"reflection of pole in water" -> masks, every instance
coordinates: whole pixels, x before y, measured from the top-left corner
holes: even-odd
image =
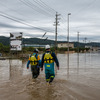
[[[9,80],[11,77],[11,60],[9,58]]]
[[[15,79],[18,77],[22,76],[22,60],[17,60],[19,59],[15,60],[11,59],[10,61],[9,59],[9,78],[10,80]]]
[[[67,65],[67,79],[69,79],[69,67]]]
[[[79,73],[79,31],[77,34],[77,43],[78,41],[77,48],[77,73]]]
[[[79,53],[77,53],[77,75],[79,72]]]
[[[57,74],[57,67],[55,63],[56,68],[55,66],[55,74]],[[55,52],[55,53],[57,57],[57,52]]]
[[[86,48],[85,51],[85,59],[84,57],[85,61],[85,72],[86,70]],[[84,40],[85,44],[85,49],[86,47],[86,42],[87,38],[85,36]]]
[[[67,54],[67,78],[69,78],[69,51]]]
[[[85,72],[86,70],[86,51],[85,53]]]
[[[85,51],[85,72],[86,70],[86,49]],[[85,36],[85,44],[86,46],[86,42],[87,38]]]
[[[91,50],[89,54],[90,54],[90,56],[89,63],[91,67]]]

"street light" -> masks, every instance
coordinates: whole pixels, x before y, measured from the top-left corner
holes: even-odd
[[[68,44],[68,48],[69,48],[69,15],[71,15],[71,13],[68,13],[68,34],[67,38]],[[68,49],[68,50],[69,50],[69,49]]]
[[[71,15],[71,13],[68,13],[68,30],[67,28],[68,34],[67,38],[68,46],[68,56],[66,57],[68,57],[67,61],[68,73],[69,75],[69,15]]]

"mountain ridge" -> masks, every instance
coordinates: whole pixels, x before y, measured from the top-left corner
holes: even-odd
[[[44,45],[49,44],[50,45],[55,44],[55,41],[53,40],[44,39],[36,38],[23,38],[22,41],[23,44],[35,44]],[[9,45],[10,43],[10,37],[0,36],[0,43],[2,43],[4,45]],[[85,43],[87,44],[83,43],[79,43],[79,45],[80,47],[84,47],[86,45],[97,47],[100,47],[100,43],[98,42],[92,42],[90,43]],[[74,47],[77,47],[78,46],[78,42],[71,42],[69,43],[74,43]],[[60,43],[63,42],[61,43],[66,42],[68,41],[57,41],[57,43]]]

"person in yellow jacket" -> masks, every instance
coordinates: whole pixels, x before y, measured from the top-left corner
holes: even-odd
[[[31,64],[32,78],[34,78],[34,79],[38,77],[40,72],[40,67],[41,61],[39,56],[38,53],[39,50],[37,49],[35,49],[33,54],[29,57],[29,59],[27,63],[27,69],[29,69],[29,64]]]
[[[43,70],[43,64],[45,68],[45,76],[47,84],[49,84],[54,80],[55,74],[55,72],[54,69],[55,71],[54,67],[55,69],[54,65],[54,61],[56,63],[58,71],[59,69],[59,62],[55,53],[53,52],[51,52],[50,47],[50,45],[46,45],[45,47],[46,51],[42,56],[41,65],[41,70]]]

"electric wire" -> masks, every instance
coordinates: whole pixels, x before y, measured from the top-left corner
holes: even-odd
[[[48,31],[40,28],[38,28],[28,24],[24,22],[20,22],[23,20],[17,18],[15,17],[10,16],[10,17],[6,14],[5,16],[4,13],[2,14],[0,14],[1,16],[9,19],[20,23],[28,26],[34,27],[36,29],[43,30],[44,31]],[[22,20],[20,21],[18,20]],[[6,15],[7,15],[7,16],[6,17]]]
[[[46,8],[44,5],[37,1],[33,0],[33,2],[34,2],[38,5],[40,6],[38,7],[42,7],[39,9],[44,9],[42,10],[49,14],[52,15],[51,9],[50,11],[47,6]],[[32,4],[33,4],[33,3],[32,2]]]
[[[79,12],[87,11],[85,9],[89,8],[93,5],[95,5],[93,4],[97,1],[95,0],[94,0],[88,4],[87,7],[83,7],[77,11],[75,13],[74,11],[74,15],[73,13],[74,17],[78,15],[79,14],[81,14]]]
[[[58,12],[52,8],[44,2],[42,0],[38,0],[41,1],[42,4],[51,10],[55,13]]]
[[[48,15],[44,12],[37,9],[35,8],[38,8],[37,6],[26,1],[18,0],[27,6],[32,9],[36,12],[40,13],[47,16]],[[33,7],[33,5],[34,5],[34,6]],[[40,9],[41,8],[39,8],[39,9]]]
[[[20,23],[31,27],[35,29],[43,31],[51,32],[53,31],[46,30],[41,28],[35,27],[34,26],[27,23],[23,22],[18,19],[15,19],[13,16],[13,18],[10,16],[6,15],[2,13],[0,13],[0,17],[1,16],[14,21]]]

